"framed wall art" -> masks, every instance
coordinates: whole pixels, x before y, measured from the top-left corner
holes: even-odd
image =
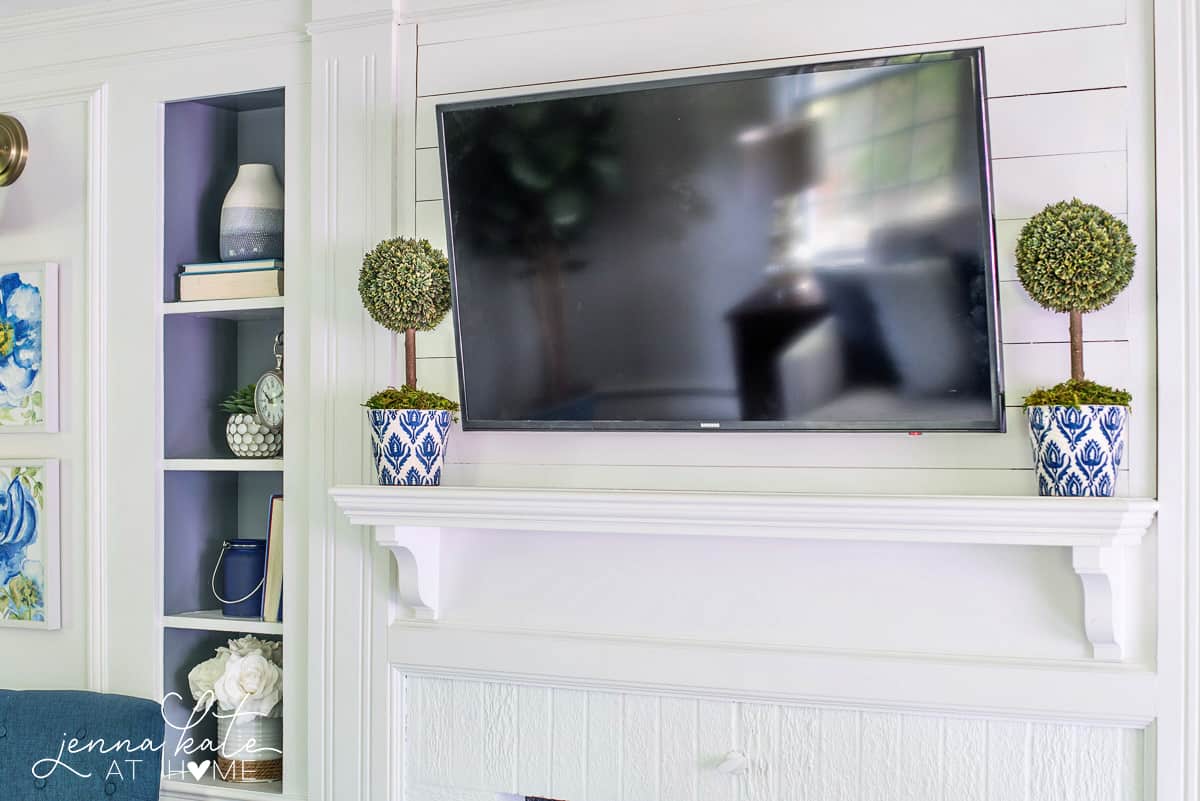
[[[23,263],[19,264],[0,264],[0,433],[54,432],[58,430],[58,282],[57,265],[53,263]]]
[[[0,626],[51,629],[60,628],[60,569],[59,462],[55,460],[0,460]]]

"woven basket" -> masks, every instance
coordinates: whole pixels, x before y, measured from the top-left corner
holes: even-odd
[[[218,774],[223,781],[234,783],[255,783],[281,781],[283,772],[283,759],[252,761],[229,759],[218,755],[217,764]]]

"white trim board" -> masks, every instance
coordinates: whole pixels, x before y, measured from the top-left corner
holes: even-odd
[[[1158,715],[1154,674],[1148,670],[1095,665],[1091,663],[1049,665],[966,658],[927,659],[887,653],[807,651],[790,647],[731,643],[707,643],[678,639],[596,635],[411,622],[393,624],[388,631],[388,656],[393,670],[516,684],[540,684],[668,695],[692,694],[752,701],[793,702],[839,708],[854,707],[928,713],[1045,720],[1143,727]]]
[[[334,488],[330,493],[352,522],[360,525],[534,531],[771,538],[1099,547],[1136,544],[1153,519],[1158,504],[1152,499],[934,496],[828,495],[784,493],[536,489],[485,487],[408,487],[350,486]]]

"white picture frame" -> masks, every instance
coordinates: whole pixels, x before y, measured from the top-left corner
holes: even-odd
[[[0,495],[7,494],[10,502],[0,507],[0,627],[49,630],[61,628],[61,587],[60,464],[57,459],[14,459],[0,461]],[[34,536],[25,535],[14,538],[14,532],[19,533],[25,524],[13,520],[14,510],[13,497],[27,492],[26,501],[32,500],[37,514]],[[38,602],[31,606],[16,605],[10,596],[16,575],[26,579],[14,597],[28,597],[30,583],[37,587]],[[11,574],[17,559],[21,561],[15,576]],[[19,489],[13,489],[14,479],[23,486]],[[6,540],[23,539],[21,543]]]
[[[59,431],[59,305],[58,264],[52,262],[0,263],[0,336],[0,433],[53,433]],[[9,393],[3,383],[5,367],[17,369],[16,362],[10,363],[21,344],[6,339],[20,322],[18,314],[14,319],[8,308],[5,286],[9,276],[16,274],[24,286],[37,286],[41,297],[40,342],[39,366],[30,386],[20,390],[19,400],[13,401],[14,393]]]

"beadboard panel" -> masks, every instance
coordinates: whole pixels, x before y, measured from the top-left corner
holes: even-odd
[[[1052,312],[1042,308],[1027,294],[1019,282],[1010,281],[999,283],[1002,341],[1007,344],[1024,343],[1069,342],[1068,318],[1066,314]],[[1083,327],[1085,340],[1128,340],[1130,335],[1131,293],[1125,292],[1118,296],[1109,306],[1084,316]]]
[[[992,98],[989,102],[989,119],[991,154],[994,159],[1125,150],[1127,143],[1128,111],[1128,91],[1122,88],[1087,91]],[[1039,120],[1037,125],[1029,125],[1031,119]]]
[[[1141,801],[1141,729],[1033,721],[908,714],[880,710],[740,702],[736,700],[515,685],[409,674],[404,680],[405,710],[403,725],[407,798],[473,801],[491,794],[534,795],[583,801],[773,801],[777,799],[856,799],[860,801],[976,801]],[[550,769],[525,773],[526,749],[494,747],[497,742],[548,745]],[[732,777],[716,770],[730,751],[742,751],[750,762],[744,774]],[[459,701],[478,704],[483,713],[462,716]]]
[[[1086,197],[1114,213],[1124,215],[1126,203],[1124,148],[1094,152],[1039,154],[1060,145],[1053,136],[1042,137],[1039,143],[1035,137],[1027,137],[1025,142],[1003,141],[1010,133],[1001,131],[999,137],[1011,155],[993,159],[996,218],[1001,222],[1028,218],[1051,202],[1070,196]],[[439,209],[442,192],[439,151],[434,147],[416,149],[416,198],[417,202],[438,201]],[[1097,143],[1105,137],[1124,136],[1125,127],[1103,122],[1093,128],[1082,118],[1080,128],[1103,131],[1093,138]],[[1018,131],[1037,115],[1031,111],[1028,115],[1018,116],[1011,126]],[[1027,149],[1028,153],[1017,152],[1017,146]]]
[[[1017,343],[1005,344],[1003,350],[1005,369],[1006,400],[1009,406],[1020,405],[1023,398],[1035,389],[1054,385],[1062,380],[1064,372],[1063,366],[1070,363],[1069,343],[1065,342]],[[1084,355],[1089,377],[1098,382],[1115,386],[1125,386],[1129,381],[1128,367],[1132,355],[1128,341],[1101,341],[1085,341]]]
[[[1014,74],[1012,80],[1005,80],[1006,64],[995,64],[994,51],[1006,52],[1003,45],[986,45],[991,143],[993,158],[1008,158],[1020,155],[1048,155],[1125,149],[1128,118],[1128,93],[1123,85],[1125,76],[1112,73],[1109,66],[1101,67],[1092,80],[1078,80],[1078,86],[1067,88],[1049,88],[1034,75]],[[453,96],[431,96],[418,98],[416,109],[416,149],[438,147],[436,109],[438,104],[511,95],[511,89],[456,92]],[[622,75],[583,82],[586,86],[619,83],[629,80],[630,76]],[[1031,49],[1042,41],[1041,35],[1018,38]],[[716,66],[705,70],[680,70],[679,75],[719,71],[732,68]],[[521,92],[549,91],[555,86],[535,86]],[[1039,125],[1027,125],[1028,118],[1038,119]],[[1005,95],[997,90],[998,85],[1007,88]]]
[[[1124,88],[1049,95],[1026,95],[989,100],[990,140],[993,159],[1001,159],[1124,151],[1126,147],[1127,115],[1127,94]],[[416,201],[441,200],[443,191],[439,153],[437,146],[436,119],[429,101],[421,101],[430,113],[419,121],[421,147],[416,148]],[[1073,161],[1068,160],[1054,171],[1055,175],[1067,174],[1077,181],[1089,172],[1086,160],[1082,169]],[[1039,120],[1037,125],[1029,125],[1031,119]],[[433,130],[423,130],[431,124]]]
[[[1115,214],[1127,211],[1127,178],[1126,155],[1123,151],[1096,153],[1083,153],[997,160],[993,164],[993,189],[996,220],[1029,218],[1048,204],[1074,196],[1083,198]]]
[[[730,35],[746,28],[748,17],[738,10],[524,33],[475,41],[452,42],[420,46],[419,97],[654,73],[750,63],[760,67],[773,60],[825,60],[885,52],[903,52],[934,47],[984,47],[987,52],[990,96],[1069,91],[1125,85],[1126,63],[1111,54],[1125,50],[1125,26],[1084,27],[1020,35],[972,36],[951,22],[943,36],[931,32],[940,21],[984,16],[978,6],[946,0],[926,0],[923,6],[938,6],[940,11],[914,13],[902,6],[881,7],[875,0],[848,0],[849,8],[839,8],[839,18],[856,20],[854,25],[813,25],[811,11],[794,3],[774,2],[753,14],[753,36]]]
[[[416,198],[417,202],[426,201],[440,201],[443,195],[441,180],[441,171],[438,147],[429,148],[419,148],[415,150],[416,172]]]
[[[618,23],[653,16],[669,16],[700,11],[757,13],[762,7],[784,5],[780,0],[765,3],[761,0],[609,0],[580,0],[567,4],[550,0],[535,3],[525,3],[514,7],[501,17],[482,20],[476,17],[434,19],[420,26],[419,44],[424,45],[472,39],[481,39],[588,24]],[[1050,4],[1023,0],[1019,2],[976,9],[969,15],[952,3],[942,3],[937,10],[931,10],[925,31],[944,34],[946,22],[958,24],[959,35],[1012,33],[1074,27],[1116,24],[1126,20],[1124,0],[1075,0]],[[943,14],[946,8],[959,13],[959,20],[947,20]],[[870,21],[889,17],[876,9]]]
[[[863,449],[877,453],[872,467],[882,469],[1021,469],[1029,467],[1029,448],[1024,411],[1016,405],[1006,408],[1006,433],[928,433],[917,436],[890,432],[879,433],[753,432],[663,432],[655,435],[655,448],[646,447],[642,432],[594,432],[582,435],[548,431],[463,431],[456,425],[446,456],[446,464],[548,464],[590,466],[718,466],[732,468],[766,468],[813,467],[848,469],[863,467]],[[457,398],[452,386],[440,386],[422,373],[421,385]],[[1130,431],[1131,452],[1141,432]],[[1129,458],[1121,469],[1128,470],[1133,459]],[[447,369],[453,369],[452,359],[431,361],[451,363]]]
[[[1123,88],[1050,95],[1026,95],[996,98],[988,103],[991,134],[991,154],[996,162],[1013,158],[1040,157],[1055,161],[1039,161],[1021,165],[993,164],[1002,175],[996,177],[996,216],[1002,219],[1028,217],[1031,213],[1020,213],[1033,203],[1035,212],[1045,205],[1025,193],[999,191],[1012,180],[1025,179],[1028,169],[1046,170],[1061,191],[1090,198],[1103,191],[1106,203],[1099,204],[1115,212],[1123,212],[1126,205],[1123,186],[1099,180],[1112,175],[1097,174],[1098,165],[1116,169],[1117,176],[1124,174],[1124,164],[1113,163],[1126,148],[1126,120],[1127,92]],[[436,115],[430,113],[419,120],[419,139],[427,144],[416,149],[416,200],[442,200],[442,165],[438,156]],[[1005,173],[1012,173],[1012,179],[1000,180]],[[432,124],[433,131],[423,130]]]
[[[1038,487],[1031,467],[1019,469],[967,469],[952,467],[903,469],[864,467],[839,469],[806,466],[774,467],[745,467],[686,465],[598,465],[573,462],[528,464],[513,463],[506,460],[484,463],[457,460],[457,444],[473,435],[455,431],[448,453],[444,476],[447,485],[544,488],[647,489],[710,491],[740,491],[833,493],[846,492],[906,495],[936,493],[971,495],[1035,495]],[[1118,475],[1117,494],[1131,495],[1129,472],[1123,469]]]

